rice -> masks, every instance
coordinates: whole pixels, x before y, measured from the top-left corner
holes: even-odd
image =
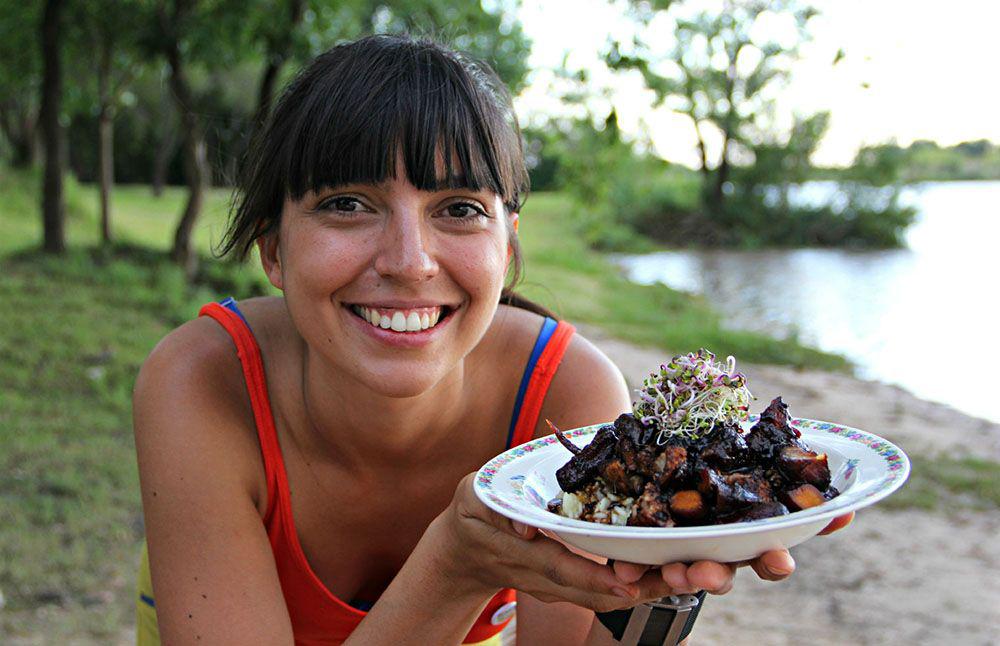
[[[624,526],[632,515],[635,505],[635,499],[631,497],[624,497],[613,490],[602,478],[598,477],[595,481],[589,484],[579,491],[574,493],[564,492],[559,513],[565,517],[604,524]]]

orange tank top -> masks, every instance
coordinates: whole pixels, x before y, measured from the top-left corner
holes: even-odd
[[[201,308],[199,315],[207,315],[219,322],[231,336],[238,352],[250,398],[261,448],[267,486],[267,507],[263,521],[267,531],[297,645],[304,646],[338,644],[347,639],[367,613],[338,598],[329,591],[309,566],[295,531],[287,477],[270,406],[261,354],[253,334],[232,298],[221,303],[210,303]],[[532,437],[546,392],[574,331],[573,325],[546,317],[520,385],[508,435],[507,448],[529,441]],[[503,630],[513,616],[514,589],[503,589],[490,600],[462,643],[472,643],[489,639]]]

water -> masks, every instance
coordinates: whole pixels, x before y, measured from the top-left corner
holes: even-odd
[[[924,183],[904,190],[903,201],[919,208],[918,219],[907,233],[907,248],[887,251],[856,251],[811,249],[754,251],[675,251],[619,258],[631,280],[646,284],[661,281],[677,289],[705,294],[723,315],[727,325],[783,337],[794,333],[805,343],[847,356],[858,365],[859,376],[900,385],[920,397],[949,404],[972,415],[1000,422],[997,375],[1000,364],[997,264],[1000,259],[1000,182]],[[830,191],[830,185],[817,182],[805,190],[813,195]]]

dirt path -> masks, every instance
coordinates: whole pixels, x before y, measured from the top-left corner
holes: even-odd
[[[876,507],[862,513],[851,527],[835,535],[817,538],[792,550],[799,566],[794,576],[782,583],[761,582],[749,571],[741,571],[734,591],[724,597],[710,597],[694,633],[694,644],[829,645],[858,644],[930,644],[1000,645],[1000,514],[964,511],[949,514],[918,511],[885,511]],[[969,454],[1000,461],[1000,425],[966,416],[948,407],[918,399],[900,388],[823,372],[766,366],[742,365],[760,405],[781,394],[795,415],[847,424],[885,436],[912,454]],[[597,329],[582,327],[581,332],[597,344],[621,369],[632,387],[667,357],[661,350],[640,348],[609,337]]]

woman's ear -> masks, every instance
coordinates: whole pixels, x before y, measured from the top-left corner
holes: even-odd
[[[512,214],[511,221],[514,233],[516,234],[518,230],[519,214],[516,212]]]
[[[257,238],[257,243],[259,254],[263,268],[268,278],[270,283],[278,289],[283,291],[283,280],[279,244],[279,236],[275,233],[263,235]]]

